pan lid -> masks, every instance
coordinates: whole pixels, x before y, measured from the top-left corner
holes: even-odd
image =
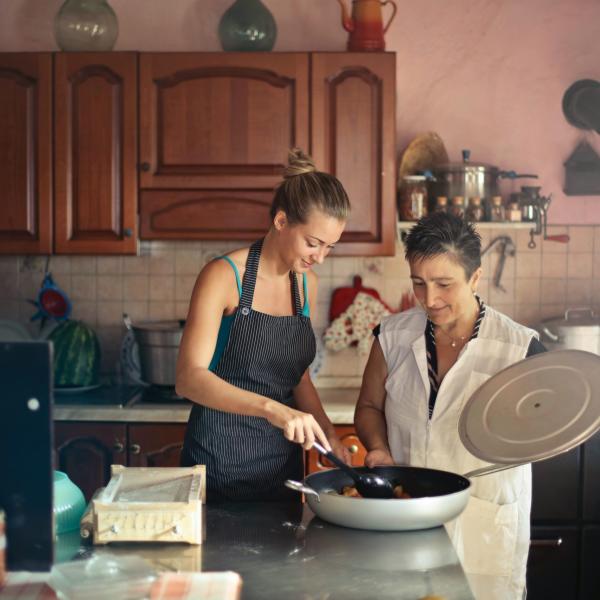
[[[589,352],[574,350],[560,350],[536,355],[514,364],[496,374],[479,387],[469,399],[461,414],[459,422],[459,435],[466,448],[475,456],[490,463],[517,464],[543,460],[567,451],[586,441],[600,428],[600,356]]]

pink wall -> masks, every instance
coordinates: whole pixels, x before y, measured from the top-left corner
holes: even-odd
[[[581,139],[586,138],[600,154],[600,136],[573,129],[564,119],[561,108],[562,94],[573,81],[582,78],[600,79],[600,3],[596,0],[396,0],[399,12],[387,35],[388,50],[397,51],[398,79],[397,123],[399,153],[416,134],[432,129],[443,137],[452,159],[459,159],[461,147],[471,148],[473,159],[493,163],[504,169],[538,173],[545,193],[552,192],[551,223],[600,224],[600,197],[568,197],[563,194],[563,163]],[[119,18],[120,32],[116,50],[220,51],[216,30],[220,16],[231,2],[222,0],[110,0]],[[275,16],[279,30],[275,51],[344,50],[346,35],[340,26],[339,9],[336,0],[264,0]],[[51,21],[62,2],[58,0],[0,0],[0,51],[55,50]]]

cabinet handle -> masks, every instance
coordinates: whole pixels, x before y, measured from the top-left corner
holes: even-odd
[[[350,454],[356,454],[358,451],[359,450],[358,445],[354,444],[353,444],[348,447]]]
[[[146,162],[145,162],[141,164],[140,167],[142,171],[146,172],[150,171],[151,166],[150,163]]]
[[[125,228],[123,231],[123,233],[124,237],[128,238],[132,237],[133,233],[132,229],[130,228]]]
[[[138,444],[132,444],[130,447],[130,452],[133,454],[140,454],[141,450],[141,446]]]
[[[562,545],[563,539],[559,537],[555,539],[533,539],[529,542],[531,547],[549,547],[556,548]]]
[[[117,440],[114,442],[113,449],[114,453],[122,453],[124,450],[125,449],[124,444]]]

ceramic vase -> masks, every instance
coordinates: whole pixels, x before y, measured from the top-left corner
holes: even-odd
[[[57,13],[54,23],[55,36],[58,46],[65,51],[110,51],[114,47],[118,34],[118,23],[117,18],[113,10],[106,0],[66,0]]]
[[[236,0],[223,15],[219,24],[219,37],[224,51],[271,51],[276,40],[277,28],[272,14],[260,0]]]

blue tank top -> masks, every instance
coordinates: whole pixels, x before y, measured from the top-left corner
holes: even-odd
[[[231,328],[235,316],[235,312],[230,315],[226,315],[222,316],[215,349],[214,353],[209,366],[209,371],[214,371],[218,363],[224,352],[228,342]],[[310,307],[308,297],[307,280],[306,273],[303,273],[303,284],[304,302],[302,310],[302,315],[306,317],[310,317]],[[238,269],[233,261],[227,256],[220,256],[214,260],[222,259],[226,260],[234,270],[239,296],[242,297],[242,285]]]

